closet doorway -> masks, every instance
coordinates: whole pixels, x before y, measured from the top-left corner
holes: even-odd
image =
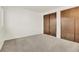
[[[44,15],[44,34],[53,35],[51,36],[56,36],[56,13],[51,13],[53,14]]]

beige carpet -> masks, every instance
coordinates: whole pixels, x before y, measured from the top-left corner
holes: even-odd
[[[69,41],[61,39],[59,39],[55,37],[43,34],[38,34],[40,35],[36,35],[27,37],[14,39],[5,41],[5,42],[1,50],[1,52],[75,52],[79,51],[79,44],[77,43],[76,43]]]

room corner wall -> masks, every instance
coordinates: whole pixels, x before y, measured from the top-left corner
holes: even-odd
[[[43,29],[42,25],[43,25],[42,15],[40,13],[28,10],[29,9],[18,7],[5,7],[5,21],[6,31],[6,35],[7,39],[11,39],[23,37],[32,35],[41,34],[43,33]]]

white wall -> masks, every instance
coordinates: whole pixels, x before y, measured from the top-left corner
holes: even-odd
[[[0,5],[0,50],[2,46],[5,39],[5,33],[4,20],[4,11],[2,7]]]
[[[32,35],[39,34],[43,33],[43,25],[42,27],[43,24],[42,15],[39,13],[27,10],[27,9],[20,7],[5,7],[5,21],[6,31],[7,39],[11,39],[21,37]]]

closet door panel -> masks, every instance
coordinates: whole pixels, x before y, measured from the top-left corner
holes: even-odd
[[[71,15],[71,10],[70,9],[68,10],[62,11],[61,14],[61,20],[62,18],[61,23],[61,36],[64,40],[65,39],[69,40],[74,41],[74,19]]]
[[[75,41],[74,40],[74,19],[73,19],[69,17],[63,17],[62,20],[62,38],[69,40]]]
[[[48,32],[50,32],[49,30],[50,26],[49,28],[50,24],[49,21],[50,23],[49,19],[49,15],[45,15],[44,18],[44,34],[51,34]]]
[[[54,14],[50,14],[50,35],[55,36],[56,36],[56,13],[52,13]]]
[[[74,40],[77,42],[79,42],[79,7],[75,7],[77,8],[73,8],[71,9],[72,13],[71,14],[74,18],[75,27],[74,25],[75,29],[74,27],[75,31],[74,35],[75,33],[74,38],[75,36]]]
[[[79,17],[76,17],[75,20],[75,41],[78,42],[79,42]]]

